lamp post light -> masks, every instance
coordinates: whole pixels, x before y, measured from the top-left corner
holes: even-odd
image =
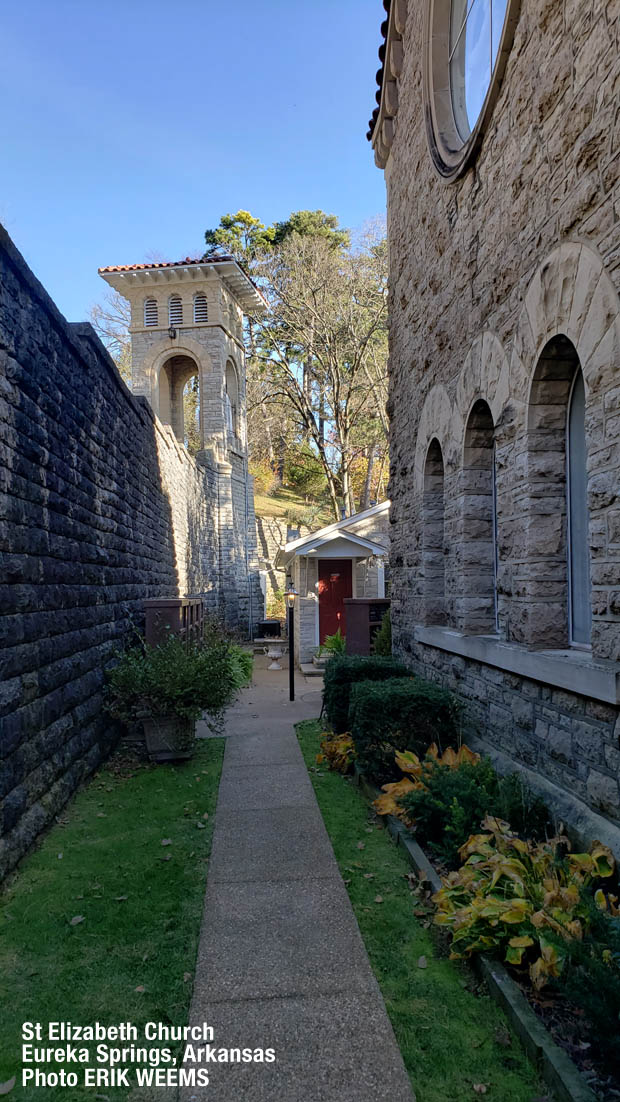
[[[294,609],[295,599],[298,595],[296,590],[292,581],[291,581],[285,595],[287,599],[288,613],[288,629],[289,651],[289,699],[291,702],[295,700],[294,679]]]

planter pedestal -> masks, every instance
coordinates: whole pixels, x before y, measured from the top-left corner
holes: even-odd
[[[178,717],[171,717],[161,716],[143,720],[144,733],[148,755],[151,761],[160,762],[189,759],[193,754],[193,745],[195,734],[195,720],[184,720]]]

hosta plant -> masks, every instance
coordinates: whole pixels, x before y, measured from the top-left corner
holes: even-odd
[[[430,779],[434,772],[440,769],[457,769],[465,763],[474,764],[480,762],[480,756],[472,751],[464,744],[456,751],[449,747],[440,755],[437,745],[433,742],[422,760],[412,751],[396,751],[394,757],[397,765],[406,776],[399,781],[382,785],[383,795],[377,798],[372,805],[379,815],[393,814],[409,825],[413,822],[402,801],[409,793],[426,790]]]
[[[506,961],[514,965],[528,964],[530,977],[535,988],[541,989],[549,978],[560,976],[567,942],[583,938],[588,926],[588,910],[584,900],[584,892],[590,891],[598,880],[613,876],[614,860],[609,848],[594,842],[589,853],[571,853],[568,840],[561,836],[539,843],[524,840],[512,833],[507,822],[487,816],[481,825],[484,833],[471,836],[460,851],[464,866],[443,879],[443,888],[433,897],[437,908],[435,922],[452,932],[452,956],[459,959],[481,951],[502,952]]]
[[[332,735],[328,732],[324,732],[321,739],[321,751],[316,758],[317,764],[327,763],[330,770],[336,771],[346,775],[351,771],[355,757],[355,750],[353,741],[350,734]]]

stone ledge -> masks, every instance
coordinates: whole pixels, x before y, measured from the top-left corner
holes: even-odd
[[[414,629],[414,637],[417,642],[521,676],[595,700],[616,705],[620,703],[620,664],[594,659],[586,652],[575,650],[530,650],[519,644],[505,642],[491,636],[470,636],[443,627],[416,625]]]

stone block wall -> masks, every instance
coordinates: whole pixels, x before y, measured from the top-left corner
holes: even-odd
[[[104,669],[135,626],[142,627],[144,599],[188,593],[201,594],[214,611],[222,608],[224,596],[234,622],[239,622],[238,595],[248,596],[248,569],[256,566],[251,543],[238,532],[229,549],[226,574],[221,573],[220,500],[232,495],[230,474],[207,454],[198,465],[157,420],[144,399],[132,397],[90,326],[67,324],[4,232],[0,232],[0,833],[0,876],[11,868],[66,801],[74,789],[108,752],[118,733],[101,708]]]
[[[398,651],[465,697],[468,716],[516,760],[524,760],[591,807],[619,820],[617,699],[602,701],[585,690],[559,698],[559,687],[463,659],[417,641],[417,625],[436,625],[459,635],[493,634],[510,646],[570,653],[566,425],[569,385],[577,364],[584,380],[592,624],[591,652],[583,651],[583,664],[620,664],[620,420],[620,222],[620,131],[616,99],[620,73],[620,5],[522,0],[501,89],[471,166],[453,183],[438,177],[427,143],[422,76],[428,3],[398,3],[397,113],[388,126],[393,138],[386,168],[390,254],[391,575],[392,617]],[[492,524],[496,526],[497,572],[493,580]],[[533,728],[518,721],[534,707]],[[494,475],[496,501],[489,491]]]

